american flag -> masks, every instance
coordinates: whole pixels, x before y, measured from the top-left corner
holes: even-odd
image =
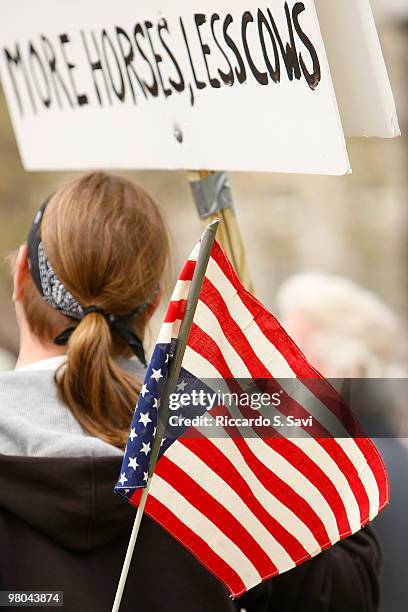
[[[207,436],[201,427],[180,430],[180,435],[165,437],[152,481],[145,511],[180,542],[228,587],[233,597],[237,597],[264,580],[289,570],[358,530],[375,517],[388,502],[389,494],[388,480],[382,459],[371,440],[358,434],[355,422],[349,418],[339,395],[309,363],[272,314],[243,287],[220,246],[214,242],[183,362],[178,391],[202,381],[217,380],[226,384],[243,379],[255,381],[283,381],[285,401],[274,410],[283,415],[289,410],[303,417],[314,416],[313,433],[289,438],[274,431],[254,426],[250,436],[234,435],[234,428],[225,425],[225,436]],[[146,478],[156,430],[160,398],[182,319],[199,249],[198,245],[189,257],[176,284],[135,411],[120,475],[115,491],[137,507]],[[225,409],[222,405],[208,412],[213,419]],[[245,416],[251,410],[238,406],[233,409]],[[344,437],[338,437],[338,431],[344,431]]]

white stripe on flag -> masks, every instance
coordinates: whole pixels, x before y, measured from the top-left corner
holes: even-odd
[[[246,588],[250,589],[261,581],[260,574],[251,562],[236,544],[229,539],[222,531],[203,514],[188,502],[181,494],[156,473],[152,479],[150,490],[150,494],[162,503],[171,512],[182,520],[185,525],[205,541],[211,549],[225,561],[240,577],[244,583]]]
[[[198,256],[201,244],[201,241],[199,241],[195,246],[189,256],[187,261],[197,261]]]
[[[177,338],[181,324],[181,320],[177,320],[172,323],[163,323],[158,336],[157,340],[157,344],[169,344],[173,338]]]
[[[260,503],[272,517],[283,526],[288,532],[292,534],[309,553],[312,556],[321,550],[319,545],[312,532],[309,528],[290,508],[285,505],[268,490],[264,486],[253,471],[249,467],[232,440],[229,438],[212,438],[211,442],[234,466],[242,477],[248,484],[252,492]],[[205,430],[201,429],[202,432],[205,436]]]
[[[320,444],[311,436],[306,432],[302,432],[303,437],[294,436],[290,437],[290,441],[300,448],[315,464],[321,467],[324,465],[324,471],[338,492],[344,504],[350,527],[354,533],[361,528],[361,522],[359,506],[350,486],[342,471],[338,465]],[[268,410],[268,417],[271,419],[278,414],[278,410],[271,406]],[[254,437],[261,440],[261,437],[254,432]],[[237,428],[242,430],[244,436],[245,428]],[[236,408],[236,412],[241,415],[240,411]]]
[[[200,329],[206,333],[210,337],[217,340],[217,344],[221,351],[230,368],[233,378],[239,379],[240,378],[251,379],[251,375],[244,362],[224,335],[222,328],[213,312],[209,309],[207,305],[200,300],[198,303],[194,321]]]
[[[315,443],[307,446],[307,455],[320,467],[324,466],[324,470],[336,488],[340,496],[345,502],[346,511],[350,525],[353,531],[357,530],[361,527],[359,506],[352,490],[348,482],[343,473],[337,464],[325,450],[313,439],[309,437],[305,439],[292,439],[302,449],[306,448],[303,442],[311,441]],[[237,371],[237,364],[241,367],[240,358],[233,347],[224,336],[222,329],[216,317],[214,316],[210,326],[212,331],[211,336],[223,350],[223,355],[231,372]],[[184,367],[194,375],[199,377],[201,372],[192,370],[192,366],[186,356],[184,360]],[[197,324],[201,326],[205,319],[205,315],[209,312],[208,309],[200,309],[201,317],[197,320]],[[355,455],[362,457],[365,464],[365,460],[360,451]],[[323,407],[326,413],[329,412],[328,408]],[[355,449],[359,449],[352,440]],[[262,337],[269,343],[263,334]],[[305,436],[309,436],[306,431]]]
[[[281,573],[295,566],[295,564],[284,548],[277,541],[253,513],[249,509],[240,496],[219,476],[198,457],[185,446],[173,444],[166,453],[167,457],[179,467],[185,466],[188,471],[188,475],[194,479],[204,490],[227,509],[240,523],[266,553]]]
[[[189,290],[192,281],[182,280],[177,280],[176,284],[171,297],[170,302],[175,302],[181,300],[186,300],[188,296]]]
[[[249,316],[253,321],[252,315],[240,299],[236,291],[215,260],[211,257],[211,264],[208,268],[208,278],[219,291],[224,300],[228,305],[231,316],[241,328],[244,334],[252,345],[257,347],[256,351],[258,356],[262,361],[268,356],[268,352],[273,356],[269,361],[268,369],[274,378],[292,378],[296,376],[284,357],[270,341],[266,338],[256,322],[248,327]],[[362,483],[368,494],[370,503],[370,516],[375,516],[378,509],[378,502],[379,494],[377,484],[371,469],[363,469],[359,474]],[[366,464],[366,459],[354,440],[349,438],[347,452],[350,456],[351,448],[355,449],[350,458],[357,468],[362,465]],[[336,425],[335,431],[338,432],[342,425],[335,415]],[[323,405],[323,409],[329,413],[329,409]],[[313,396],[312,404],[318,399]],[[304,387],[306,394],[311,392]],[[235,292],[235,298],[230,298]],[[344,443],[344,439],[340,444]]]
[[[335,516],[329,504],[319,490],[315,487],[311,481],[298,470],[285,458],[263,442],[260,438],[251,439],[247,438],[246,442],[259,461],[263,463],[274,473],[285,482],[312,507],[315,512],[321,519],[332,542],[336,542],[339,538],[339,533]]]
[[[183,361],[183,365],[191,374],[204,381],[208,384],[211,379],[221,379],[223,380],[221,375],[213,364],[212,364],[189,346],[187,345]]]
[[[360,509],[352,490],[345,476],[337,464],[315,439],[311,438],[294,438],[290,440],[298,447],[319,466],[322,468],[337,490],[344,504],[350,527],[353,532],[357,531],[361,528]]]
[[[337,441],[344,451],[349,457],[355,466],[361,481],[362,481],[368,495],[370,507],[369,515],[370,521],[378,514],[379,508],[379,491],[377,483],[371,469],[362,453],[355,443],[353,439],[349,438],[337,439]]]
[[[321,519],[332,542],[338,541],[339,537],[336,520],[332,510],[324,497],[309,479],[308,479],[285,459],[268,446],[258,437],[252,440],[246,439],[248,445],[260,461],[266,464],[269,469],[283,480],[297,493],[306,500],[311,507]],[[195,352],[191,347],[187,347],[184,362],[186,369],[194,376],[203,376],[206,368],[210,378],[216,379],[217,370],[206,360],[200,355]],[[212,442],[217,445],[220,441],[213,438]],[[342,496],[342,490],[338,493]],[[186,469],[188,472],[188,465]]]

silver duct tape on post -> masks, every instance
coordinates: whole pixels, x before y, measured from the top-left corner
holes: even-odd
[[[224,171],[212,173],[205,177],[197,180],[190,181],[190,185],[199,216],[203,220],[227,208],[233,208],[233,202],[228,180],[228,174]]]

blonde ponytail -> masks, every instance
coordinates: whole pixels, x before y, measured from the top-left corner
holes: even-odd
[[[125,445],[129,425],[141,384],[128,372],[119,366],[112,356],[112,340],[111,331],[104,316],[96,312],[87,315],[78,325],[69,340],[66,365],[61,366],[56,375],[56,382],[61,399],[70,407],[72,412],[85,430],[113,445],[120,447]]]

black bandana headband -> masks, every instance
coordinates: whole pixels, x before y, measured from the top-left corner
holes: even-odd
[[[143,312],[154,300],[158,292],[158,286],[146,302],[138,306],[132,311],[125,315],[115,315],[106,312],[94,304],[86,307],[78,303],[71,293],[67,290],[54,271],[46,256],[40,234],[41,221],[51,195],[44,203],[36,215],[28,235],[27,244],[28,248],[29,268],[34,282],[38,290],[47,303],[54,309],[68,317],[79,321],[89,314],[95,312],[104,316],[111,330],[117,333],[129,346],[142,363],[146,366],[146,360],[142,342],[129,325],[129,319]],[[76,326],[71,326],[59,334],[53,341],[58,345],[66,345]]]

